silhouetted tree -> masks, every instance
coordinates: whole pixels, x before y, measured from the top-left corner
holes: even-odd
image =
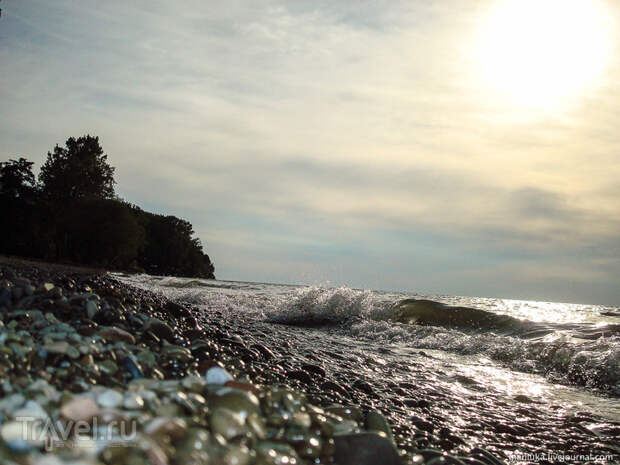
[[[53,152],[48,152],[47,160],[40,170],[39,179],[43,193],[50,198],[58,200],[67,200],[90,199],[96,198],[105,199],[113,198],[115,194],[114,189],[114,168],[107,163],[107,157],[99,143],[99,138],[86,135],[76,139],[72,137],[67,140],[65,148],[55,145]]]
[[[18,199],[31,198],[36,187],[35,177],[32,171],[33,162],[30,162],[21,156],[17,161],[12,159],[7,162],[0,162],[0,195],[7,198]]]
[[[48,152],[48,157],[39,174],[40,186],[37,185],[32,169],[33,163],[23,158],[0,163],[0,211],[10,222],[9,227],[0,228],[0,252],[28,257],[100,266],[117,269],[146,270],[150,273],[214,278],[214,267],[208,255],[204,253],[199,239],[192,237],[194,233],[191,223],[183,219],[146,212],[115,197],[114,192],[114,169],[109,165],[97,137],[87,136],[67,139],[65,149],[56,145],[53,152]]]
[[[185,220],[172,216],[165,216],[143,211],[134,206],[134,210],[146,233],[146,241],[139,258],[138,263],[149,273],[214,278],[214,267],[210,260],[209,256],[203,253],[202,246],[198,238],[191,238],[194,233],[191,223]]]
[[[35,179],[32,169],[33,163],[21,157],[18,159],[0,163],[0,209],[3,217],[8,219],[0,230],[0,246],[3,253],[27,256],[33,256],[40,253],[43,247],[47,246],[49,237],[47,236],[49,229],[45,229],[45,216],[38,202],[38,198]]]
[[[121,201],[110,199],[92,199],[77,202],[71,211],[71,215],[65,218],[63,226],[69,237],[70,248],[67,252],[67,258],[74,262],[116,268],[126,268],[135,266],[138,252],[144,241],[144,231],[134,216],[130,207]]]

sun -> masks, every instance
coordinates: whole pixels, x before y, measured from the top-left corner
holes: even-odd
[[[583,92],[601,76],[609,59],[613,42],[611,35],[610,14],[599,0],[499,0],[498,4],[489,12],[479,38],[476,57],[485,85],[490,86],[514,103],[534,107],[550,107]]]

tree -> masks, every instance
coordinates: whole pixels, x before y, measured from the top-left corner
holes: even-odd
[[[214,278],[214,267],[208,255],[204,253],[199,238],[191,238],[194,233],[192,225],[188,221],[172,216],[166,216],[143,211],[136,206],[133,211],[144,228],[145,234],[145,244],[138,258],[138,264],[150,273],[183,276],[194,276],[208,278]]]
[[[35,177],[32,171],[33,163],[22,157],[17,160],[12,159],[7,162],[0,162],[0,193],[4,198],[19,199],[26,199],[31,197],[35,190],[36,184]]]
[[[0,245],[2,253],[21,255],[31,255],[39,253],[39,243],[48,244],[47,231],[41,231],[41,227],[45,224],[45,220],[39,207],[35,177],[32,171],[33,163],[21,157],[17,160],[12,159],[7,162],[0,162],[0,210],[8,222],[6,227],[0,228]]]
[[[133,214],[130,206],[121,201],[112,199],[93,199],[76,202],[69,215],[64,216],[62,226],[69,235],[70,239],[70,248],[66,252],[67,258],[74,262],[109,267],[118,269],[122,268],[127,269],[132,267],[135,263],[139,249],[144,241],[144,231]]]
[[[53,199],[60,200],[101,199],[110,199],[115,197],[114,186],[114,168],[107,163],[107,157],[99,143],[99,138],[87,135],[76,139],[72,137],[67,140],[65,148],[55,145],[53,152],[48,152],[47,160],[41,168],[39,179],[44,194]]]

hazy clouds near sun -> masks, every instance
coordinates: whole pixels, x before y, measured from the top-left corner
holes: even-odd
[[[537,110],[509,105],[487,89],[479,75],[472,49],[491,1],[255,2],[125,2],[4,0],[0,28],[1,89],[0,126],[3,159],[25,156],[40,164],[53,145],[86,133],[97,134],[115,167],[119,195],[146,208],[190,219],[215,263],[220,279],[343,284],[351,286],[461,294],[620,304],[620,136],[620,63],[611,61],[595,85],[556,108]],[[609,3],[615,21],[619,10]]]

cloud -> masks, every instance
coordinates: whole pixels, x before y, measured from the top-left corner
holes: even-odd
[[[601,301],[620,300],[620,293],[604,286],[618,276],[620,207],[617,201],[620,172],[618,128],[618,62],[611,63],[597,88],[558,111],[539,114],[507,106],[482,87],[470,52],[486,2],[284,2],[273,0],[217,3],[140,1],[129,4],[70,0],[19,2],[12,0],[3,9],[0,59],[7,69],[0,92],[4,158],[25,155],[40,164],[54,144],[84,133],[98,134],[116,170],[120,195],[149,209],[187,217],[193,223],[224,279],[323,281],[359,286],[432,289],[438,292],[498,295],[503,292],[544,299],[541,276],[555,277],[548,293],[560,299],[570,275],[601,290]],[[570,297],[592,296],[585,284]]]

